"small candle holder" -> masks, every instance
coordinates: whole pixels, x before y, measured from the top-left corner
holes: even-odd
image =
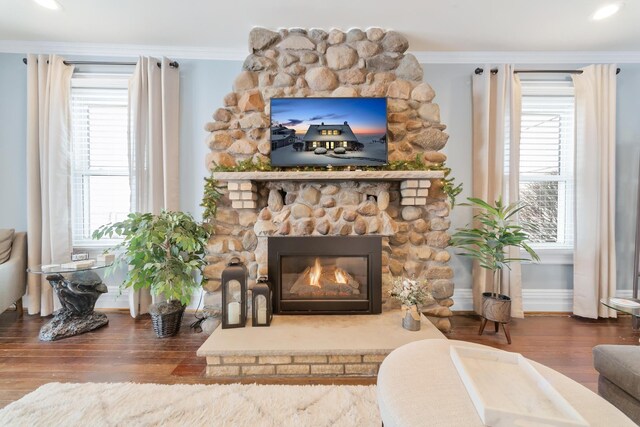
[[[273,315],[272,310],[272,302],[273,296],[271,286],[266,277],[260,277],[254,286],[252,292],[252,326],[257,327],[270,326]]]
[[[237,258],[233,258],[222,272],[222,329],[244,327],[246,323],[246,315],[247,269],[243,263]]]

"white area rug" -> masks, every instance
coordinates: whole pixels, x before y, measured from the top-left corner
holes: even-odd
[[[0,425],[5,426],[174,426],[336,426],[381,426],[377,405],[375,386],[346,386],[240,385],[174,385],[115,383],[49,383],[0,410]]]

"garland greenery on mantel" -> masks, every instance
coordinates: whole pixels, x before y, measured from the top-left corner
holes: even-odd
[[[205,177],[205,181],[203,198],[200,206],[204,208],[203,215],[203,221],[207,222],[214,219],[216,215],[217,211],[217,205],[219,200],[222,196],[222,193],[219,191],[218,182],[213,178],[213,171],[210,177]]]
[[[218,183],[214,176],[215,172],[269,172],[292,171],[324,171],[353,170],[348,167],[344,168],[335,168],[331,169],[324,167],[314,167],[310,166],[284,169],[272,166],[270,162],[259,159],[255,163],[251,157],[230,167],[222,166],[217,166],[211,169],[211,176],[205,178],[205,184],[203,200],[201,206],[205,208],[203,215],[204,220],[210,220],[216,217],[217,203],[222,195],[218,188]],[[360,170],[369,171],[442,171],[444,175],[440,182],[442,192],[448,196],[452,209],[455,205],[456,198],[462,191],[462,184],[455,184],[455,178],[449,178],[451,169],[445,166],[444,162],[440,163],[426,164],[420,156],[416,155],[415,159],[393,161],[383,166],[374,167],[370,166],[359,167]]]

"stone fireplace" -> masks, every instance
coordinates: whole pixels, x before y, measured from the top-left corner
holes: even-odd
[[[268,265],[269,277],[274,287],[274,314],[376,314],[381,312],[381,236],[306,236],[304,237],[268,237]]]
[[[309,300],[326,300],[337,306],[346,304],[348,312],[374,312],[398,308],[387,296],[394,275],[428,279],[433,298],[423,309],[440,330],[449,331],[453,290],[452,269],[448,266],[449,206],[440,189],[443,174],[439,171],[293,171],[282,172],[221,172],[213,174],[223,194],[215,220],[215,229],[208,246],[205,294],[205,330],[211,332],[217,325],[220,314],[220,275],[231,257],[240,257],[248,267],[251,287],[259,276],[268,276],[272,283],[277,280],[277,312],[309,312]],[[213,113],[214,121],[206,124],[210,152],[206,159],[208,167],[231,167],[244,160],[267,161],[271,147],[269,139],[269,100],[273,97],[387,97],[389,161],[410,160],[418,156],[427,164],[440,165],[447,157],[439,151],[448,140],[431,87],[422,81],[423,71],[415,57],[407,52],[408,42],[400,33],[374,28],[365,31],[354,29],[349,32],[295,29],[275,31],[255,27],[249,35],[249,54],[233,84],[233,91],[224,97],[223,106]],[[337,238],[341,243],[334,248],[353,248],[366,239],[376,239],[380,265],[372,265],[368,254],[301,254],[286,261],[286,271],[274,272],[272,245],[277,242],[309,241],[302,247],[313,248],[323,238]],[[325,291],[308,282],[316,273]],[[334,312],[326,303],[323,308],[310,308],[321,312]]]

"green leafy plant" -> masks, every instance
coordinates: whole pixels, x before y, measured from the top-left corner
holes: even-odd
[[[244,160],[239,162],[238,162],[233,166],[227,166],[217,165],[210,170],[213,172],[240,172],[263,171],[278,171],[282,169],[273,167],[272,168],[270,161],[266,160],[259,159],[255,162],[252,158],[248,158]]]
[[[500,197],[493,206],[478,198],[468,198],[469,203],[461,204],[465,206],[472,206],[480,211],[473,216],[476,226],[459,229],[451,238],[450,244],[465,251],[460,255],[466,256],[478,261],[480,266],[494,273],[493,288],[492,293],[496,296],[500,294],[501,288],[501,271],[505,268],[510,268],[510,263],[516,261],[539,261],[539,257],[527,243],[529,237],[526,229],[532,230],[536,228],[529,224],[518,224],[515,220],[515,215],[526,206],[519,202],[508,205],[504,204]],[[508,258],[506,249],[510,247],[515,247],[523,249],[529,254],[530,258]]]
[[[451,171],[451,168],[443,168],[445,176],[441,181],[442,191],[448,196],[451,205],[451,209],[455,208],[456,202],[456,198],[463,190],[462,184],[455,184],[455,178],[451,177],[451,178],[448,177]]]
[[[202,225],[196,222],[190,214],[182,212],[163,211],[158,215],[147,213],[132,213],[123,221],[107,224],[98,228],[92,235],[94,239],[123,237],[123,241],[114,248],[118,254],[116,261],[112,267],[111,271],[123,265],[129,266],[126,278],[121,285],[121,289],[130,288],[137,289],[150,288],[153,295],[163,295],[168,301],[177,300],[186,305],[197,287],[201,285],[195,278],[195,272],[201,272],[205,265],[204,256],[209,233]]]
[[[223,196],[219,189],[217,180],[213,176],[213,172],[210,177],[205,178],[204,192],[202,201],[200,206],[204,208],[203,217],[203,221],[209,221],[215,219],[217,211],[217,206],[219,199]]]

